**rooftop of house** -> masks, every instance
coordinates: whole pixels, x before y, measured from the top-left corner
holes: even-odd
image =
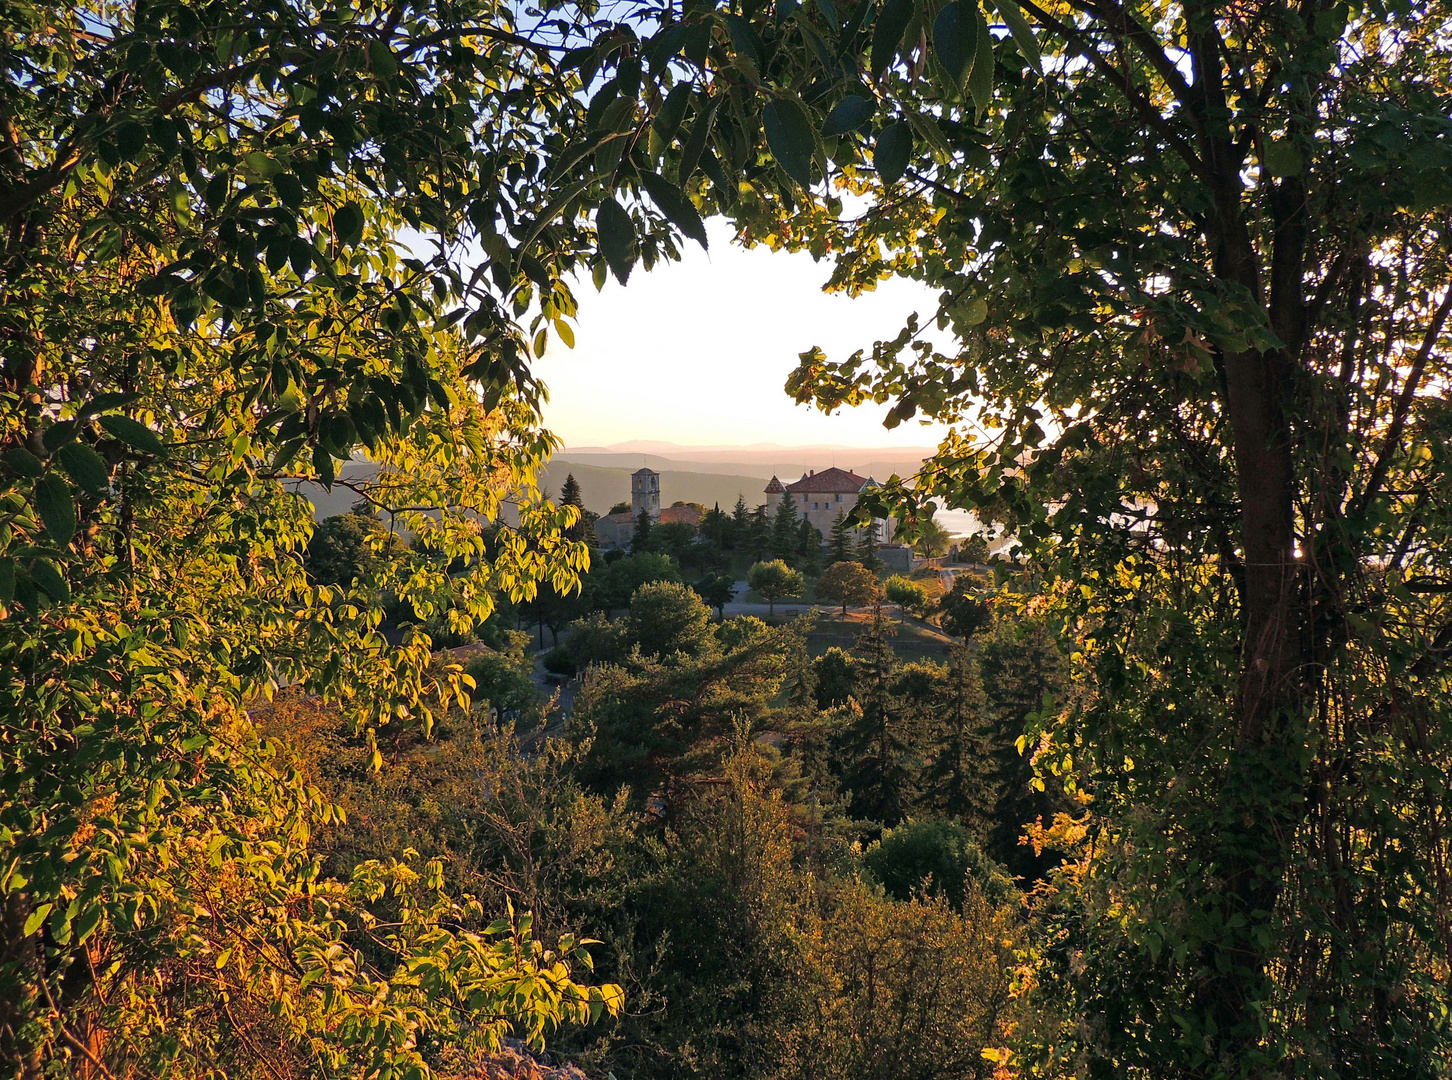
[[[700,510],[693,506],[686,505],[662,508],[658,524],[666,524],[682,522],[695,526],[699,525],[702,515]],[[625,525],[634,522],[638,516],[633,512],[622,512],[606,516],[612,521],[620,525]]]
[[[784,491],[796,494],[808,494],[859,493],[869,483],[869,479],[858,475],[850,471],[834,467],[819,472],[810,471],[795,482],[784,486]]]

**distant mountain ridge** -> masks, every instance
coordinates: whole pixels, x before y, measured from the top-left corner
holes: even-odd
[[[732,447],[692,447],[647,440],[640,440],[603,447],[570,447],[558,453],[551,463],[566,462],[608,469],[624,469],[630,472],[645,466],[663,473],[670,471],[721,474],[759,478],[764,482],[775,474],[788,483],[809,471],[836,467],[881,480],[891,475],[909,476],[917,471],[923,459],[935,452],[933,447],[873,448],[831,446],[785,446],[766,444]]]

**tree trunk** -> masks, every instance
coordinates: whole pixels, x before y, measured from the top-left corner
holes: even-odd
[[[1226,925],[1238,914],[1238,929],[1224,929],[1201,950],[1196,1000],[1213,1050],[1209,1071],[1242,1070],[1260,1038],[1259,1005],[1268,998],[1270,951],[1261,942],[1275,939],[1262,932],[1273,915],[1284,875],[1288,842],[1300,818],[1307,763],[1303,754],[1305,652],[1304,601],[1296,552],[1292,438],[1284,406],[1290,389],[1283,374],[1286,358],[1278,349],[1222,354],[1226,414],[1232,434],[1241,512],[1241,551],[1243,560],[1241,673],[1234,707],[1235,745],[1219,795],[1215,822],[1207,822],[1209,871],[1219,883],[1218,903]],[[1222,188],[1216,271],[1261,295],[1256,254],[1244,225],[1231,203],[1240,194],[1238,177]],[[1284,324],[1284,314],[1271,311],[1271,325]],[[1287,302],[1283,293],[1271,307]]]
[[[31,909],[22,893],[15,892],[0,901],[0,968],[8,969],[6,981],[9,985],[0,996],[0,1070],[21,1080],[39,1080],[43,1075],[39,1044],[25,1045],[19,1033],[27,1020],[27,997],[34,993],[36,980],[44,977],[37,945],[38,936],[24,936],[23,929]]]

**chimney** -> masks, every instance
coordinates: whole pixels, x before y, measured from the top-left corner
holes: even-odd
[[[814,469],[810,470],[809,471],[809,476],[813,476],[814,474]]]

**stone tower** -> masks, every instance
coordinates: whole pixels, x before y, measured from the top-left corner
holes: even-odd
[[[658,523],[661,516],[660,483],[659,473],[647,468],[643,468],[632,474],[632,516],[637,519],[643,510],[648,513],[653,523]]]

